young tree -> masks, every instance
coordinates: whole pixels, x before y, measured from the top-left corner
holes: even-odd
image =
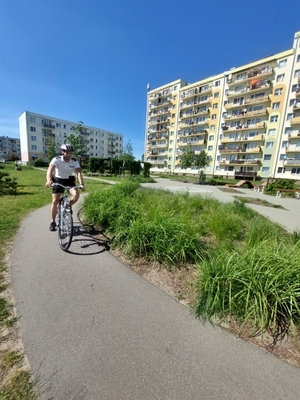
[[[77,125],[73,127],[73,132],[74,130],[75,134],[71,134],[65,141],[66,143],[70,143],[73,147],[73,153],[74,157],[77,157],[81,159],[87,153],[86,149],[85,142],[82,136],[84,133],[83,122],[79,121]]]
[[[49,136],[48,143],[47,141],[48,146],[47,150],[47,158],[49,162],[56,156],[59,154],[57,143],[55,141],[55,136]]]
[[[131,164],[135,159],[135,157],[133,155],[133,148],[130,139],[129,140],[125,145],[120,156],[119,155],[119,160],[123,161],[123,171],[126,169],[130,171],[131,171]]]
[[[204,182],[206,178],[206,176],[203,170],[204,168],[210,164],[211,159],[207,154],[205,150],[202,150],[199,154],[195,154],[194,159],[194,163],[199,169],[199,185],[200,183],[200,182]]]
[[[199,169],[203,168],[203,169],[210,164],[211,159],[210,158],[207,154],[205,150],[200,150],[202,151],[198,154],[195,154],[194,157],[194,165],[198,167]]]
[[[183,154],[182,154],[180,158],[181,160],[181,168],[184,169],[189,168],[193,165],[194,161],[195,152],[192,146],[191,145],[187,145],[189,146],[184,147],[182,151]]]

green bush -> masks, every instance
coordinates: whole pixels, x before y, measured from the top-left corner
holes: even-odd
[[[17,187],[18,187],[17,183],[16,178],[11,178],[7,172],[4,172],[0,171],[0,195],[15,195],[17,192]]]

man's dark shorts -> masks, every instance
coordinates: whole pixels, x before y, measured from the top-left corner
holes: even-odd
[[[70,176],[69,179],[66,179],[54,178],[54,183],[58,183],[64,186],[76,186],[75,178],[74,176]],[[64,188],[60,186],[53,186],[52,188],[52,192],[53,194],[58,193],[62,193],[64,192]]]

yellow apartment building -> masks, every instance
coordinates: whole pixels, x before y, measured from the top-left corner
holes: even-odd
[[[270,177],[300,179],[300,32],[296,32],[294,36],[293,47],[289,50],[267,57],[196,82],[189,84],[180,79],[169,83],[155,89],[148,90],[147,97],[145,144],[145,161],[152,163],[151,172],[164,173],[162,172],[196,174],[199,170],[195,167],[182,170],[181,159],[185,147],[192,148],[196,154],[204,149],[212,160],[204,173],[208,175],[226,176],[238,179],[253,179],[257,176],[264,178]]]

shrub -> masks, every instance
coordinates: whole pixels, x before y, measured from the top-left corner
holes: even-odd
[[[17,183],[16,178],[11,178],[7,172],[4,172],[0,171],[0,195],[15,195],[17,192]]]

